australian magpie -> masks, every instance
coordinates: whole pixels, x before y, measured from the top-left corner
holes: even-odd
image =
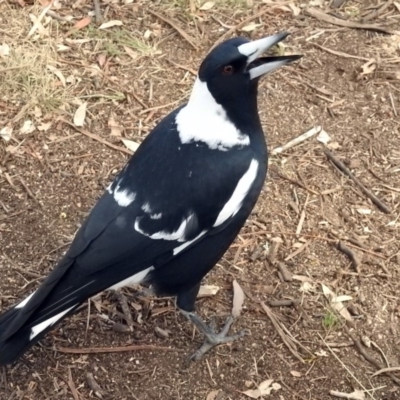
[[[0,366],[13,362],[64,318],[73,313],[84,301],[102,291],[138,283],[148,284],[158,294],[176,296],[177,307],[205,335],[205,343],[191,358],[198,359],[213,346],[231,341],[243,335],[226,336],[234,318],[229,317],[221,333],[216,333],[202,321],[195,312],[195,302],[201,281],[223,255],[238,234],[254,206],[262,188],[267,170],[267,148],[258,113],[257,94],[259,78],[286,64],[299,59],[298,55],[258,57],[286,37],[288,33],[281,33],[254,41],[239,37],[227,40],[213,49],[202,63],[188,103],[178,108],[159,122],[107,189],[80,228],[67,252],[37,290],[0,316]]]

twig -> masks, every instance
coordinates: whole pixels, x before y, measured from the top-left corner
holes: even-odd
[[[100,7],[99,0],[94,0],[94,6],[95,16],[96,24],[100,26],[103,21],[103,20]]]
[[[389,96],[393,110],[394,113],[397,118],[398,115],[395,105],[392,93],[390,92],[389,91]]]
[[[339,8],[348,0],[332,0],[331,5],[330,3],[331,8]]]
[[[302,183],[297,180],[293,179],[289,177],[279,170],[277,166],[275,165],[271,165],[270,168],[270,170],[274,172],[281,178],[290,182],[311,193],[315,195],[318,195],[321,194],[307,187]]]
[[[117,290],[112,291],[120,304],[126,321],[129,327],[133,327],[133,321],[132,317],[126,297],[120,292]]]
[[[361,261],[359,255],[352,251],[343,241],[339,241],[338,246],[337,245],[338,250],[344,253],[351,261],[354,268],[356,272],[359,272],[359,266],[361,265]]]
[[[393,4],[393,0],[388,0],[382,4],[377,10],[373,11],[365,16],[362,20],[364,22],[366,22],[376,18],[377,17],[382,14]]]
[[[292,140],[288,142],[284,145],[276,148],[271,151],[272,156],[273,155],[278,154],[301,143],[315,135],[321,131],[322,127],[320,126],[316,126]]]
[[[301,356],[296,349],[295,344],[299,346],[306,350],[308,350],[298,342],[287,330],[285,326],[279,322],[271,310],[261,301],[260,304],[267,315],[269,317],[277,332],[293,356],[303,363],[305,362]]]
[[[117,150],[129,155],[133,154],[130,150],[117,146],[109,142],[97,135],[75,126],[75,125],[63,118],[59,118],[58,120],[63,122],[67,124],[82,134],[95,140],[115,150]]]
[[[290,300],[292,299],[287,299],[283,300],[271,300],[268,304],[272,307],[287,307],[295,305],[300,303],[300,301],[296,299]]]
[[[325,13],[314,8],[307,7],[305,10],[305,13],[319,20],[335,25],[349,28],[369,30],[376,31],[388,34],[394,34],[394,31],[391,30],[378,25],[370,24],[366,24],[352,21],[348,21],[337,18],[329,15]]]
[[[194,43],[194,39],[192,38],[182,29],[172,20],[168,18],[163,16],[156,12],[150,9],[147,9],[147,11],[168,24],[178,32],[195,50],[198,50],[198,48]]]
[[[27,193],[30,198],[34,200],[41,206],[41,205],[38,199],[36,198],[27,185],[21,177],[19,177],[19,180],[21,184]]]
[[[293,280],[293,275],[288,269],[284,263],[279,262],[277,265],[278,270],[281,275],[284,282],[289,282]]]
[[[57,347],[56,350],[61,353],[76,354],[89,354],[110,353],[114,353],[136,351],[156,351],[179,352],[183,350],[166,347],[161,347],[149,345],[131,345],[129,346],[108,347],[86,348],[75,348]]]
[[[191,68],[177,63],[167,58],[166,59],[167,61],[173,65],[185,71],[186,71],[190,72],[193,76],[197,76],[197,72]]]
[[[273,234],[297,236],[298,235],[294,232],[286,231],[278,231],[280,232],[275,231],[261,230],[260,231],[248,233],[243,233],[242,236],[245,236],[257,234],[257,235],[264,234]],[[360,247],[356,245],[348,245],[351,247],[369,254],[381,259],[386,260],[387,260],[387,256],[383,255],[367,249]],[[305,238],[310,238],[318,240],[323,240],[329,243],[337,243],[339,239],[331,239],[326,237],[314,235],[304,234],[300,235]],[[343,238],[344,240],[348,240],[348,238]]]
[[[365,61],[369,61],[371,59],[369,58],[363,57],[350,54],[339,51],[333,50],[323,46],[316,43],[311,43],[312,45],[325,51],[331,54],[336,55],[340,57],[346,58],[357,59]]]
[[[236,31],[244,26],[249,22],[264,15],[266,13],[276,8],[278,8],[284,5],[291,3],[291,1],[286,1],[288,2],[283,2],[278,4],[278,5],[265,8],[261,11],[247,18],[229,30],[219,37],[213,45],[211,49],[215,48],[216,46],[222,42]]]
[[[72,377],[71,368],[68,368],[68,386],[70,387],[72,395],[74,398],[74,400],[80,400],[79,397],[77,390]]]
[[[371,377],[374,377],[381,374],[389,372],[393,372],[400,371],[400,367],[386,367],[388,368],[384,368],[374,373]]]
[[[27,210],[25,209],[20,211],[19,211],[12,214],[7,215],[3,216],[0,216],[0,222],[8,219],[23,213]]]
[[[325,154],[339,170],[353,180],[354,182],[365,195],[382,211],[388,214],[391,214],[391,209],[386,205],[371,192],[364,186],[344,164],[333,155],[329,150],[325,149],[324,152]]]
[[[348,336],[350,337],[354,344],[357,350],[367,361],[373,365],[380,371],[384,369],[385,369],[381,364],[365,351],[361,343],[356,339],[353,336],[350,332],[346,325],[343,326]],[[399,379],[392,374],[388,372],[385,372],[392,380],[394,382],[398,385],[400,385],[400,379]]]
[[[87,373],[87,381],[89,386],[92,391],[93,389],[94,394],[101,399],[108,394],[107,393],[107,392],[102,389],[95,380],[93,374],[91,373]]]
[[[62,16],[51,10],[50,9],[47,13],[49,16],[60,21],[67,22],[71,23],[71,19],[67,17]]]

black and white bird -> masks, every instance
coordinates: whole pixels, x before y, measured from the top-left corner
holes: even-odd
[[[30,295],[0,316],[0,366],[14,361],[39,340],[60,321],[72,313],[89,298],[104,290],[140,283],[148,284],[158,294],[175,296],[178,309],[205,335],[205,343],[191,358],[198,359],[213,346],[231,341],[243,335],[226,336],[234,318],[229,318],[221,333],[216,333],[202,321],[195,312],[195,302],[202,279],[220,259],[236,237],[256,203],[265,179],[267,170],[267,148],[258,113],[257,96],[259,78],[301,57],[297,55],[258,57],[286,37],[288,33],[281,33],[254,41],[239,37],[227,40],[212,50],[202,63],[188,103],[178,108],[159,122],[107,189],[83,224],[66,254],[35,292]]]

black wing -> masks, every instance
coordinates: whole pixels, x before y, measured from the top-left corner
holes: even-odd
[[[77,234],[68,252],[31,298],[23,306],[17,305],[19,312],[11,318],[5,330],[0,320],[1,341],[9,339],[20,330],[30,331],[31,341],[40,333],[44,333],[56,322],[88,298],[150,268],[157,268],[166,263],[179,252],[186,250],[217,230],[223,229],[230,222],[230,218],[223,218],[216,224],[221,211],[232,195],[240,179],[247,171],[252,159],[250,149],[237,149],[237,156],[219,151],[210,151],[207,146],[196,143],[182,145],[176,132],[175,117],[172,113],[149,135],[96,205]]]

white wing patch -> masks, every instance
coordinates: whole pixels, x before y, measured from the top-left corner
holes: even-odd
[[[151,213],[152,211],[149,203],[147,202],[141,207],[143,211],[147,213]]]
[[[28,295],[25,299],[15,306],[15,308],[19,309],[24,307],[29,301],[35,293],[34,291],[33,294],[32,292],[29,296]]]
[[[249,168],[239,181],[231,197],[225,205],[219,214],[213,226],[216,227],[222,224],[229,218],[235,215],[239,210],[245,197],[249,191],[257,175],[258,167],[259,164],[257,160],[253,159],[250,164]]]
[[[242,134],[228,118],[224,108],[216,102],[209,90],[206,83],[197,78],[192,91],[188,104],[180,110],[176,117],[176,121],[180,139],[182,143],[189,143],[193,141],[200,141],[206,143],[209,148],[225,151],[234,146],[246,146],[250,144],[250,140],[248,135]]]
[[[207,231],[203,231],[197,236],[193,239],[184,243],[181,245],[173,249],[173,254],[174,256],[181,252],[183,250],[191,244],[197,240],[204,235]]]
[[[33,327],[32,326],[30,337],[29,339],[31,340],[48,327],[52,325],[58,321],[59,320],[72,309],[77,305],[75,305],[65,310],[58,314],[44,321]]]
[[[188,218],[183,220],[181,224],[177,230],[172,232],[164,231],[157,232],[153,234],[149,234],[142,230],[139,225],[140,223],[140,218],[137,218],[134,225],[135,230],[140,233],[152,239],[162,239],[171,241],[174,240],[181,242],[185,241],[186,228],[188,224],[194,216],[192,213]]]
[[[126,189],[120,190],[120,186],[121,180],[116,187],[114,191],[114,198],[118,205],[122,207],[126,207],[130,205],[135,199],[137,194]],[[111,188],[110,190],[107,190],[110,192]]]
[[[151,214],[150,217],[151,219],[156,220],[161,219],[162,217],[162,213],[158,213],[154,214]]]
[[[142,282],[145,277],[146,277],[148,273],[155,269],[152,266],[148,268],[114,285],[108,288],[107,290],[116,290],[122,287],[126,286],[130,286]]]

